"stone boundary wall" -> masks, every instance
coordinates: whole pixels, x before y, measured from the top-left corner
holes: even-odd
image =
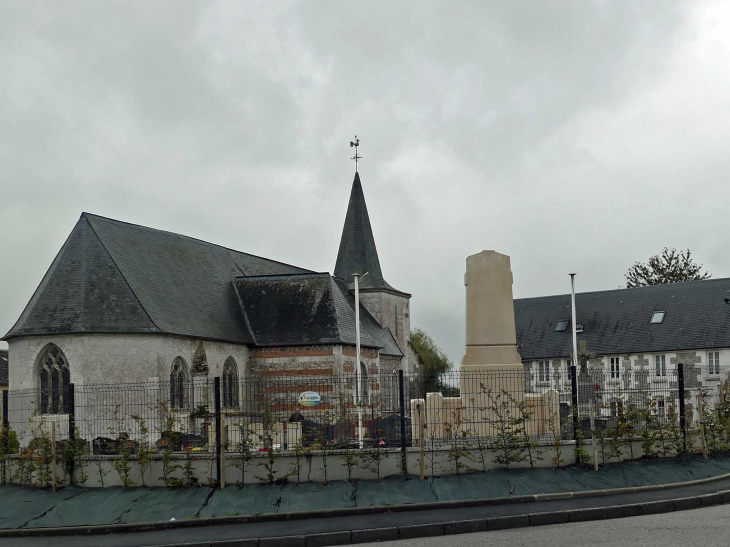
[[[99,470],[104,473],[103,487],[122,486],[119,475],[113,465],[121,458],[114,456],[90,456],[85,459],[85,472],[88,478],[84,486],[94,488],[102,487]],[[357,467],[352,470],[352,479],[371,480],[401,474],[401,449],[390,448],[380,450],[386,456],[382,459],[379,478],[374,471]],[[429,450],[427,446],[425,453],[425,477],[455,475],[453,453],[443,446]],[[325,482],[323,456],[318,452],[311,452],[301,458],[300,482]],[[194,473],[200,486],[206,486],[216,479],[216,463],[214,454],[196,454],[192,457]],[[327,481],[348,480],[347,469],[343,461],[346,451],[333,451],[327,455]],[[244,484],[254,484],[263,482],[259,477],[267,475],[263,465],[268,462],[266,453],[257,453],[247,465]],[[161,487],[165,486],[161,478],[163,466],[161,456],[153,455],[150,468],[145,472],[145,486]],[[275,460],[276,479],[284,476],[294,468],[296,460],[293,453],[278,453]],[[226,484],[233,486],[240,482],[241,472],[234,465],[238,458],[236,453],[228,452],[226,456]],[[469,468],[461,470],[461,474],[484,471],[478,451],[471,448],[461,461]],[[552,468],[551,458],[555,455],[554,446],[542,443],[536,450],[543,453],[535,462],[535,467]],[[407,448],[407,474],[418,476],[420,472],[420,452],[418,448]],[[575,464],[574,441],[563,441],[560,451],[565,466]],[[137,487],[143,485],[136,459],[133,455],[130,460],[131,469],[130,477]],[[504,469],[504,466],[494,463],[495,451],[489,449],[485,452],[486,470]],[[643,456],[641,441],[635,439],[632,443],[634,458],[639,459]],[[17,468],[18,455],[11,455],[8,459],[10,473],[14,473]],[[68,482],[59,456],[58,472],[59,484]],[[176,453],[172,458],[174,464],[183,465],[186,459],[185,455]],[[630,448],[624,445],[622,461],[630,460]],[[510,465],[514,469],[531,467],[528,461]],[[585,446],[590,456],[592,444],[587,440]],[[172,476],[182,478],[182,470],[177,470]],[[289,477],[289,482],[297,483],[297,476]],[[78,482],[79,472],[77,468],[74,474]],[[348,453],[357,456],[357,450]],[[617,460],[609,460],[605,463],[615,463]],[[11,483],[18,484],[14,477]]]

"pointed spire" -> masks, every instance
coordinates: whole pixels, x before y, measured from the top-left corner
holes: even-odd
[[[354,282],[353,273],[369,274],[361,279],[362,287],[393,289],[384,279],[382,273],[359,175],[356,171],[353,183],[334,273],[336,277],[342,278],[349,284]]]

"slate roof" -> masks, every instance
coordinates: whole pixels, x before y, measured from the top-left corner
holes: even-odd
[[[409,295],[393,288],[383,277],[359,174],[356,172],[354,178],[334,272],[334,276],[344,280],[349,284],[354,284],[353,273],[366,274],[360,280],[361,287],[365,289],[383,289],[400,294]]]
[[[7,385],[9,382],[9,363],[8,350],[0,350],[0,385]]]
[[[22,336],[61,333],[162,333],[255,345],[355,344],[354,298],[344,281],[304,269],[233,250],[181,235],[83,213],[17,322],[4,339]],[[362,346],[380,348],[383,354],[403,356],[390,331],[383,329],[362,305]]]
[[[354,297],[343,280],[333,278],[327,272],[289,275],[245,277],[235,279],[234,283],[247,323],[256,346],[277,346],[331,344],[355,344],[355,306]],[[383,329],[361,304],[361,344],[365,347],[380,348],[382,354],[403,356],[389,329]]]
[[[724,278],[627,289],[582,293],[576,295],[576,323],[584,325],[584,332],[577,335],[578,341],[585,340],[589,350],[601,355],[637,353],[653,353],[667,351],[730,347],[730,305],[723,300],[730,297],[730,278]],[[523,360],[558,357],[569,357],[572,352],[572,338],[570,325],[564,332],[555,332],[556,321],[571,318],[570,294],[544,297],[519,299],[514,301],[518,348]],[[649,324],[654,311],[666,311],[664,322],[660,324]]]
[[[251,343],[231,282],[232,278],[245,275],[300,273],[309,271],[304,269],[233,250],[182,235],[83,213],[16,324],[5,336],[6,340],[17,336],[60,333],[165,333],[241,343]]]

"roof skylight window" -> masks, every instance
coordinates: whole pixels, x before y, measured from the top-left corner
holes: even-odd
[[[650,323],[653,324],[659,324],[663,323],[666,311],[655,311],[652,316],[651,319]]]
[[[569,320],[559,320],[557,323],[554,331],[557,332],[565,332],[569,323]]]
[[[578,333],[582,333],[584,330],[584,325],[582,324],[577,324],[576,327],[575,332]]]

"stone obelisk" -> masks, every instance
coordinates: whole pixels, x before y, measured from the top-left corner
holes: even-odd
[[[467,257],[465,278],[466,294],[466,348],[461,367],[461,395],[464,418],[472,425],[473,433],[480,436],[492,436],[499,433],[493,427],[499,420],[492,407],[512,397],[513,402],[508,405],[514,407],[524,401],[525,380],[524,369],[517,349],[512,288],[513,280],[509,256],[489,250]]]
[[[428,393],[425,399],[412,399],[411,404],[414,427],[414,439],[420,438],[422,424],[425,420],[427,410],[429,425],[428,435],[436,439],[448,438],[454,427],[482,437],[492,437],[501,433],[496,425],[504,421],[504,413],[500,416],[495,408],[505,403],[514,417],[518,416],[519,408],[526,408],[530,416],[524,425],[526,433],[532,435],[548,433],[548,423],[559,424],[559,394],[553,390],[537,393],[526,393],[525,372],[517,347],[512,285],[513,280],[509,256],[489,250],[467,257],[464,282],[466,287],[466,349],[461,366],[460,397],[443,397],[441,393]]]
[[[550,390],[543,393],[525,393],[525,371],[517,346],[514,302],[512,298],[512,272],[508,256],[492,251],[483,252],[467,257],[464,281],[466,288],[466,351],[461,362],[461,396],[464,416],[473,424],[475,434],[491,436],[498,433],[492,425],[500,420],[491,408],[494,400],[489,396],[499,396],[501,401],[506,401],[506,391],[512,400],[511,406],[525,402],[530,410],[531,418],[525,425],[528,435],[546,434],[548,420],[557,420],[560,413],[558,391]]]
[[[510,257],[490,250],[467,257],[464,281],[466,288],[466,350],[462,362],[462,372],[469,372],[499,370],[522,372],[523,368],[516,344],[516,335],[512,287],[513,279],[510,264]]]

